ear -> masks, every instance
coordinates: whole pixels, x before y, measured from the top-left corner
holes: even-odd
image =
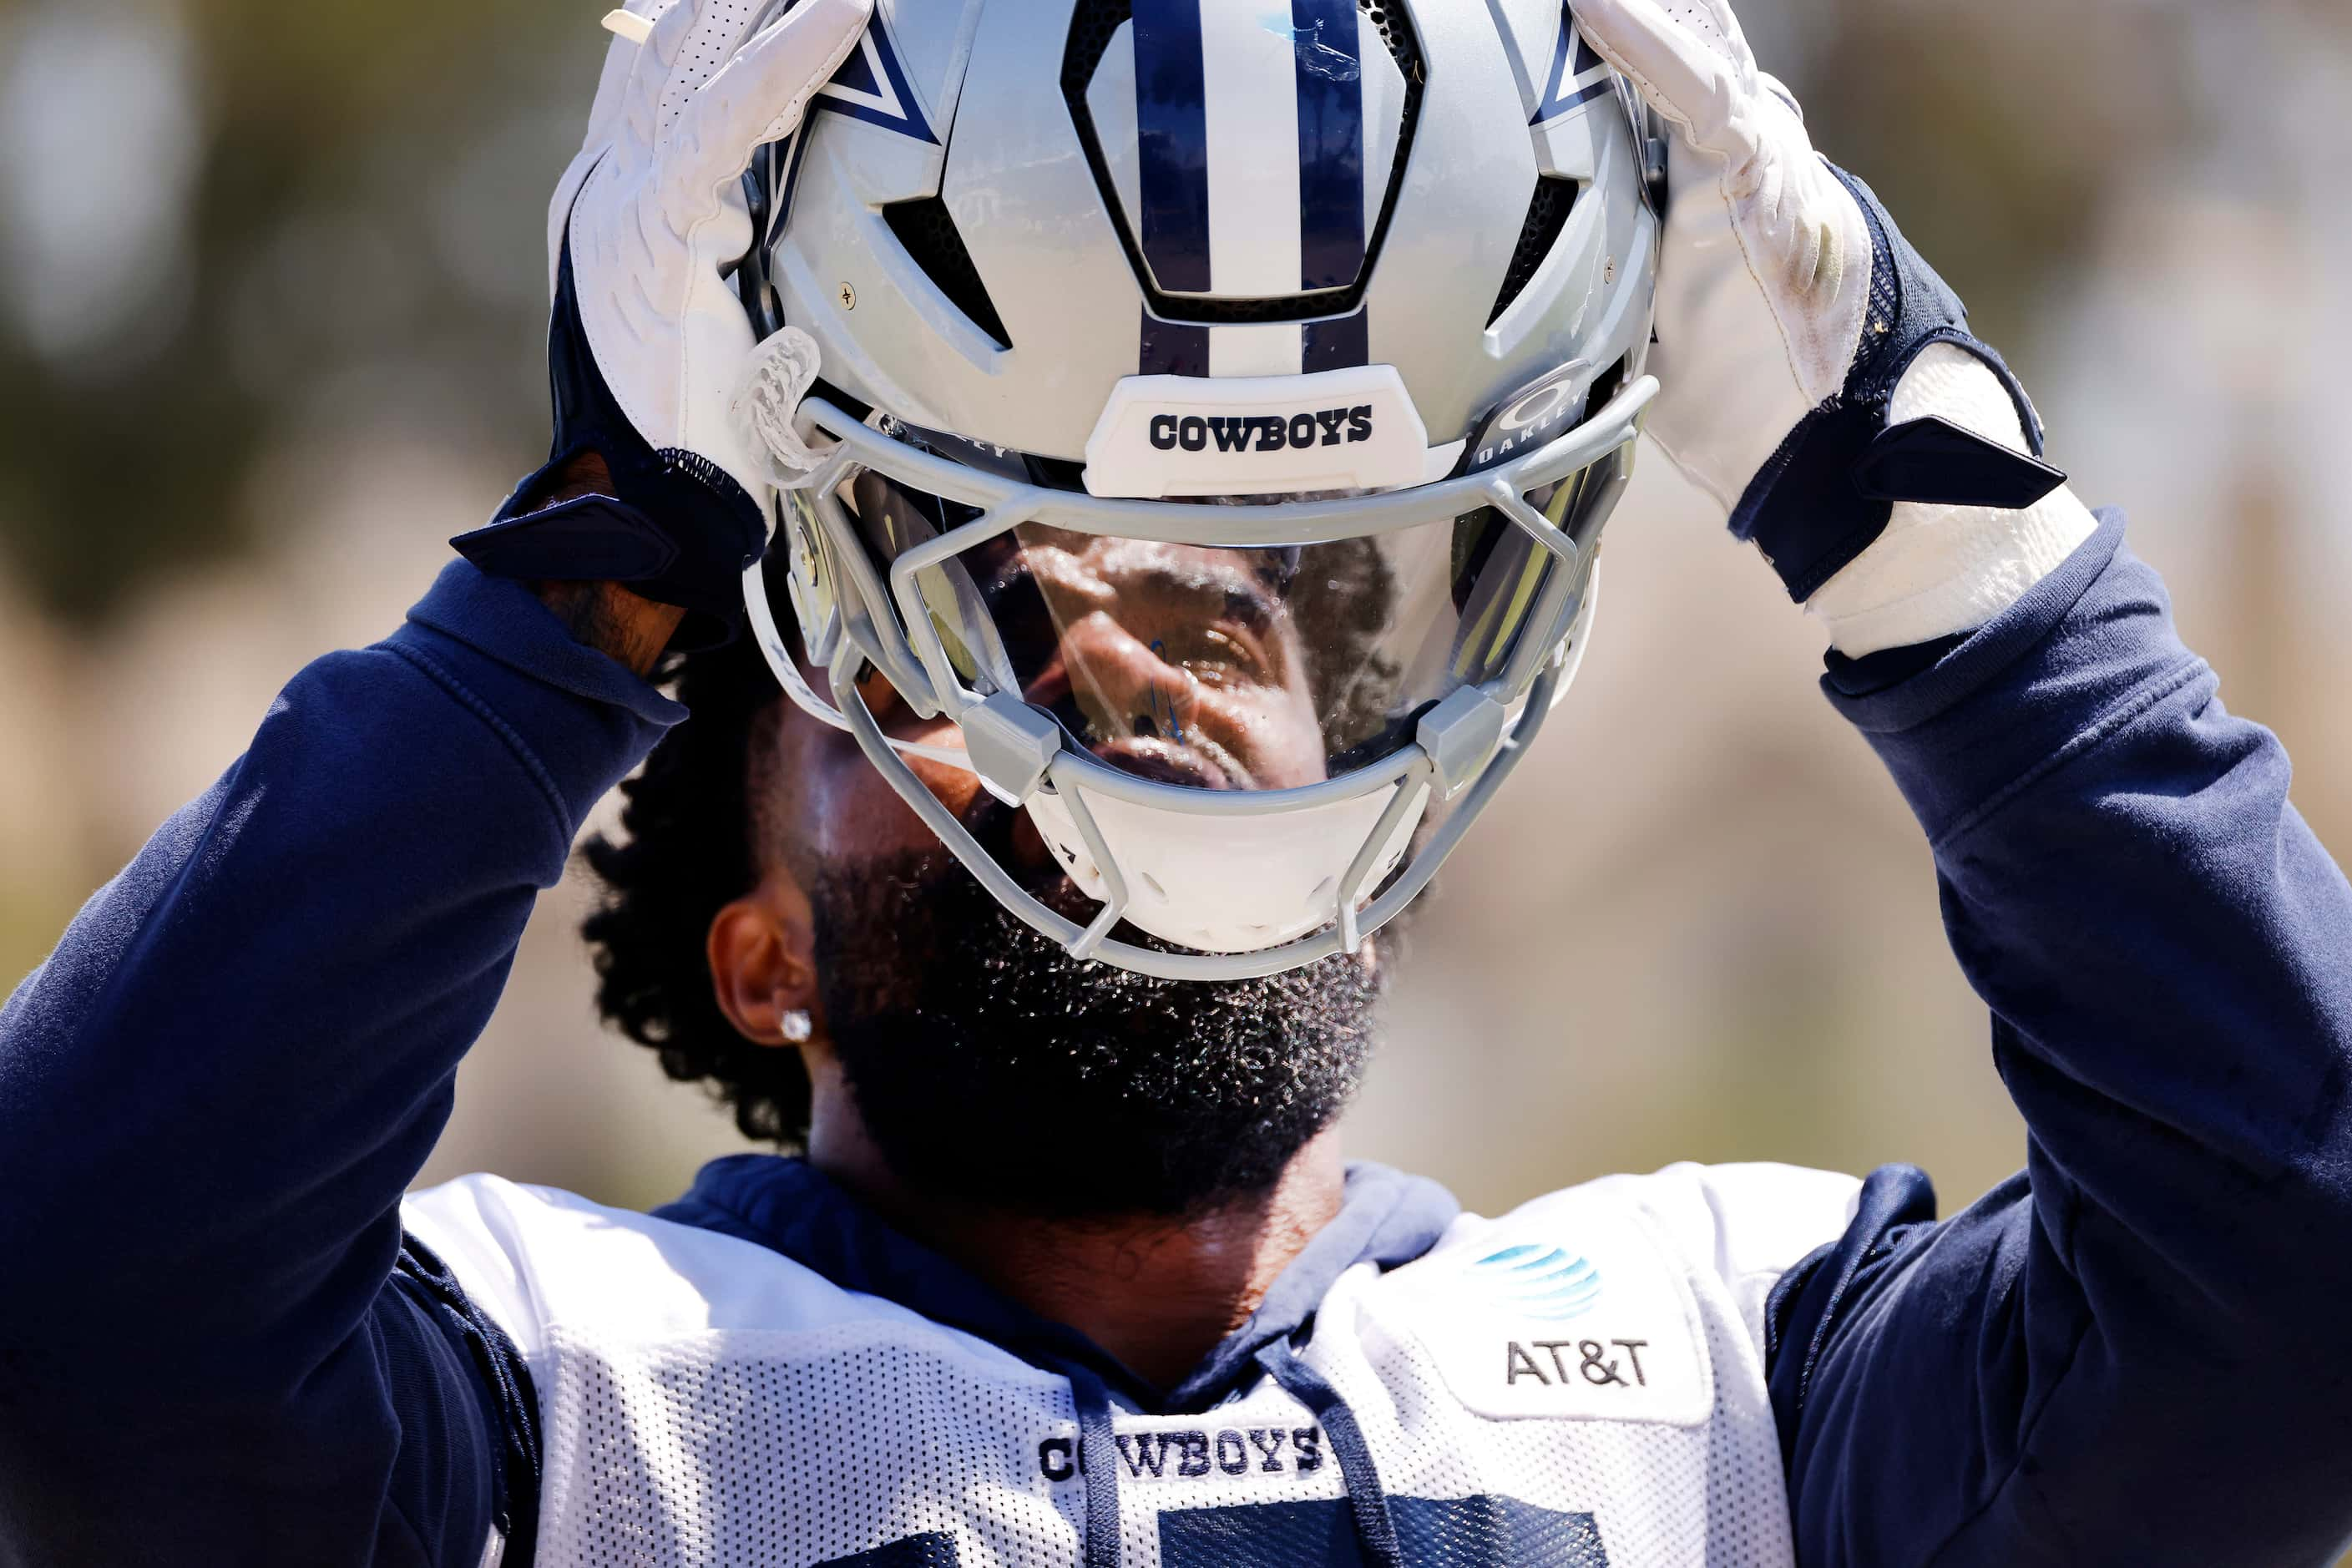
[[[724,906],[714,917],[707,935],[707,957],[718,1005],[738,1032],[757,1045],[787,1046],[782,1019],[791,1011],[817,1015],[816,974],[813,955],[813,923],[808,901],[786,873],[772,872],[750,893]]]

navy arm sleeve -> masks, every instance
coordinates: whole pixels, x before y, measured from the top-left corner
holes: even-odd
[[[1832,659],[1830,695],[1877,749],[1929,834],[1952,947],[1992,1015],[1995,1061],[2029,1126],[2027,1170],[1941,1225],[1924,1176],[1899,1167],[1872,1176],[1848,1235],[1785,1279],[1771,1306],[1771,1375],[1801,1549],[1807,1565],[2314,1564],[2331,1562],[2352,1521],[2352,892],[2288,800],[2289,763],[2273,735],[2222,709],[2213,672],[2179,642],[2160,582],[2122,547],[2120,520],[2109,514],[2078,553],[1994,624],[1898,668]]]
[[[582,818],[681,711],[613,660],[576,644],[528,591],[457,563],[386,642],[311,663],[278,697],[246,754],[93,899],[0,1015],[0,1563],[476,1564],[500,1504],[501,1394],[431,1255],[403,1247],[397,1205],[446,1121],[456,1068],[494,1008],[537,891],[558,881]]]

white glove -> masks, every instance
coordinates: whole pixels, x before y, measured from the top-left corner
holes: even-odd
[[[1650,0],[1580,0],[1574,14],[1594,49],[1628,78],[1676,133],[1669,153],[1669,206],[1660,258],[1656,347],[1650,364],[1663,384],[1645,427],[1657,445],[1729,514],[1760,470],[1802,417],[1843,390],[1861,341],[1869,299],[1874,247],[1860,205],[1814,153],[1800,115],[1784,87],[1760,73],[1727,5],[1704,3],[1664,6]]]
[[[753,232],[739,184],[758,147],[790,133],[814,94],[839,68],[870,17],[873,0],[806,0],[747,39],[759,7],[752,0],[631,0],[611,47],[583,149],[560,184],[551,208],[551,376],[555,396],[555,437],[549,465],[525,482],[491,526],[454,542],[483,568],[506,576],[625,581],[646,596],[698,612],[701,641],[733,623],[742,570],[764,549],[771,496],[764,458],[732,404],[746,384],[757,342],[749,317],[722,273],[750,249]],[[549,473],[585,452],[601,458],[613,476],[612,494],[530,510]]]
[[[1793,594],[1827,620],[1839,650],[1853,656],[1969,630],[1997,615],[2089,535],[2093,520],[2070,492],[2036,485],[2022,460],[2005,467],[1996,449],[2038,453],[2039,426],[1997,355],[1968,335],[1959,302],[1908,247],[1869,193],[1816,155],[1793,97],[1759,69],[1726,0],[1579,0],[1574,12],[1585,37],[1671,126],[1668,216],[1662,247],[1654,367],[1663,385],[1646,428],[1664,452],[1724,509],[1736,534],[1762,543]],[[1889,426],[1937,417],[1987,441],[1974,456],[1963,437],[1936,431],[1937,495],[1861,502],[1851,479]],[[2016,508],[1949,504],[1976,493],[2016,496]]]

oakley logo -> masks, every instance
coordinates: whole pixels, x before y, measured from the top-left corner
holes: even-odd
[[[1566,379],[1550,382],[1529,392],[1493,419],[1484,432],[1471,468],[1482,468],[1525,447],[1547,441],[1570,426],[1571,416],[1581,410],[1583,399],[1576,395],[1573,383]]]
[[[1151,447],[1162,451],[1272,452],[1366,442],[1374,438],[1373,408],[1370,404],[1288,416],[1180,416],[1164,413],[1151,417],[1149,433]]]

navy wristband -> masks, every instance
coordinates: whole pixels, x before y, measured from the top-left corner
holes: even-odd
[[[1862,181],[1830,164],[1858,201],[1872,236],[1873,275],[1862,350],[1842,392],[1802,419],[1749,485],[1729,521],[1734,536],[1758,544],[1795,601],[1803,602],[1879,537],[1898,500],[2021,507],[2029,505],[2064,482],[2065,475],[2041,461],[2042,426],[2020,384],[1997,353],[1969,331],[1962,302],[1899,233],[1874,195]],[[1922,353],[1939,342],[1958,345],[1991,368],[2015,402],[2034,457],[2029,458],[1941,420],[1914,421],[1890,430],[1886,423],[1895,386]]]

